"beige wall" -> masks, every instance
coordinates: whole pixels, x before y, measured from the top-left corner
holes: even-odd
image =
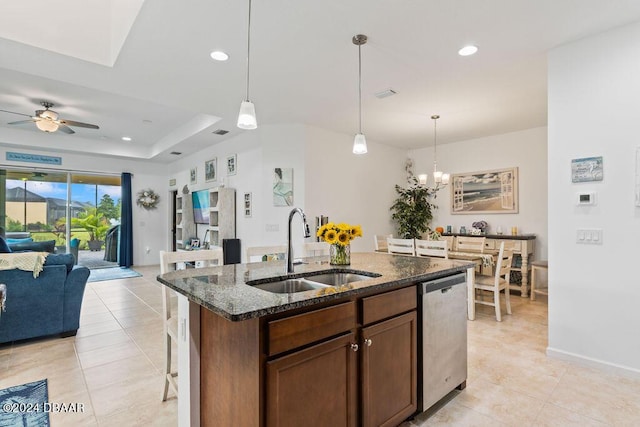
[[[39,222],[46,224],[47,220],[47,202],[26,202],[27,216],[27,224]],[[6,216],[11,219],[19,221],[23,226],[24,218],[24,202],[6,202]]]

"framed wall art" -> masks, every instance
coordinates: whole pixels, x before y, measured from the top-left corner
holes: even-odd
[[[197,168],[191,168],[190,171],[190,184],[196,184],[197,182]]]
[[[518,213],[518,167],[511,168],[467,173],[454,174],[451,180],[451,214],[467,214]]]
[[[584,182],[599,181],[603,181],[603,156],[598,157],[590,157],[586,158],[572,159],[571,164],[571,174],[573,183]]]
[[[236,174],[237,166],[237,156],[238,155],[234,154],[228,157],[227,158],[227,175],[234,175]]]
[[[205,162],[205,181],[207,182],[216,181],[217,179],[217,158],[213,158],[213,159]]]
[[[273,197],[274,206],[293,206],[293,168],[274,168]]]
[[[247,217],[251,217],[252,215],[252,193],[250,192],[246,192],[248,193],[244,193],[244,200],[243,198],[244,203],[243,207],[244,211],[244,216]]]

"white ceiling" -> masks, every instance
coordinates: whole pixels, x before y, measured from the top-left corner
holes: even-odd
[[[368,140],[412,149],[432,144],[432,114],[440,114],[438,141],[444,143],[546,125],[546,52],[555,46],[640,19],[640,1],[636,0],[363,0],[312,2],[308,1],[252,0],[251,100],[256,104],[259,126],[277,123],[304,123],[349,134],[357,132],[357,47],[351,43],[352,36],[361,32],[370,38],[362,48],[363,98],[363,130]],[[8,122],[21,120],[21,116],[0,112],[0,144],[56,151],[94,153],[161,162],[176,160],[170,151],[192,152],[239,134],[234,122],[245,91],[247,1],[193,0],[186,2],[156,0],[144,2],[112,67],[76,58],[64,49],[41,48],[0,37],[0,109],[32,115],[42,100],[53,101],[61,118],[100,125],[100,130],[74,128],[76,135],[44,134],[31,124],[8,126]],[[79,42],[81,51],[100,48],[80,27],[60,25],[46,13],[39,13],[23,25],[25,32],[52,27]],[[464,58],[457,55],[457,49],[470,42],[480,47],[478,54]],[[219,48],[231,56],[225,63],[211,60],[208,53]],[[391,87],[399,94],[378,100],[373,94]],[[78,7],[75,12],[63,9],[78,21],[88,19]],[[231,131],[223,137],[210,133],[219,128]],[[133,138],[130,143],[119,140],[124,134]],[[7,16],[5,6],[0,6],[0,16]],[[33,7],[34,1],[22,2]]]

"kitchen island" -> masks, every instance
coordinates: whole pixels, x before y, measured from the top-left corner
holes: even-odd
[[[417,284],[462,272],[473,274],[474,264],[458,261],[398,256],[378,253],[354,253],[351,258],[351,265],[338,267],[329,265],[327,257],[307,258],[304,264],[296,265],[294,274],[285,274],[285,263],[281,261],[232,265],[176,271],[157,277],[160,282],[179,293],[179,327],[182,335],[179,341],[179,419],[181,425],[235,425],[250,426],[299,425],[397,425],[417,410],[417,340],[419,325],[417,318]],[[368,276],[361,280],[299,292],[275,293],[260,288],[262,283],[328,272],[359,274]]]

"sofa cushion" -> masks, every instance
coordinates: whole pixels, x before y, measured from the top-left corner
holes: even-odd
[[[12,252],[7,243],[5,239],[1,236],[0,237],[0,253],[8,253]]]
[[[9,243],[10,250],[14,252],[23,251],[27,251],[46,252],[53,253],[55,249],[55,240],[49,240],[47,241],[36,241],[12,244]]]
[[[75,260],[73,254],[69,253],[65,253],[63,254],[49,254],[47,257],[44,266],[55,265],[65,265],[68,274],[73,268]]]
[[[7,237],[6,239],[8,244],[16,244],[33,242],[33,239],[29,237],[30,238],[11,238]]]

